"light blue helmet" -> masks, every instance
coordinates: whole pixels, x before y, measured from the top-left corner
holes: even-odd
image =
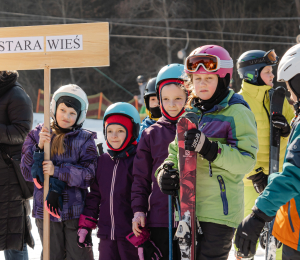
[[[137,139],[139,135],[140,123],[140,117],[138,112],[136,108],[132,105],[128,103],[124,102],[118,102],[109,106],[106,110],[103,117],[103,132],[105,136],[105,122],[107,118],[113,115],[122,115],[127,117],[131,119],[133,123],[133,136]]]
[[[184,65],[175,63],[174,64],[170,64],[163,67],[159,72],[156,79],[156,89],[155,87],[157,97],[159,101],[159,93],[158,88],[160,83],[165,80],[171,80],[169,79],[179,80],[177,79],[184,81],[184,74],[185,76],[184,69]]]

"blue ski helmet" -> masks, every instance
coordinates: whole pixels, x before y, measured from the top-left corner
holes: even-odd
[[[155,87],[157,97],[159,101],[159,93],[158,88],[160,83],[165,80],[171,80],[169,79],[179,80],[177,79],[184,81],[184,65],[175,63],[174,64],[170,64],[163,67],[159,72],[156,78],[156,89]]]
[[[266,66],[274,66],[278,64],[279,59],[280,58],[276,55],[274,50],[271,50],[267,52],[260,50],[252,50],[244,53],[240,56],[237,62],[237,70],[240,77],[240,78],[245,80],[252,84],[257,84],[258,82],[258,78],[261,70]]]
[[[122,115],[127,117],[131,119],[133,124],[133,136],[137,139],[139,135],[140,123],[140,117],[138,112],[134,106],[128,103],[124,102],[118,102],[109,106],[106,110],[103,117],[103,133],[105,137],[105,122],[107,118],[113,115]]]

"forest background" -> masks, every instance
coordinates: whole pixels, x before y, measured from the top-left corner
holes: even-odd
[[[300,0],[165,0],[33,0],[1,0],[0,17],[0,27],[6,27],[79,23],[105,21],[110,23],[110,67],[97,68],[100,72],[93,68],[65,69],[53,70],[51,75],[52,87],[52,93],[63,84],[74,83],[82,87],[89,96],[101,92],[112,102],[132,100],[133,95],[139,94],[136,76],[143,75],[147,78],[155,77],[161,67],[169,63],[183,63],[183,59],[178,57],[178,51],[185,49],[186,55],[199,46],[209,44],[215,44],[225,47],[231,55],[235,65],[238,58],[244,51],[256,49],[266,51],[274,48],[278,56],[282,57],[286,50],[296,43],[296,37],[300,32]],[[34,70],[32,71],[19,71],[20,76],[19,80],[31,98],[35,109],[39,87],[43,89],[43,70]],[[240,89],[241,81],[236,71],[236,64],[233,75],[234,80],[233,87],[236,92]],[[110,80],[108,78],[114,80],[129,92],[124,91]],[[276,83],[277,87],[283,83]],[[276,74],[277,67],[273,70]]]

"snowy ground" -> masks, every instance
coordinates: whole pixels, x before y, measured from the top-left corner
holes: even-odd
[[[101,120],[97,120],[87,119],[84,124],[83,128],[93,131],[97,132],[97,138],[96,143],[98,143],[102,142],[103,144],[104,150],[106,150],[106,146],[105,141],[103,135],[103,121]],[[33,230],[32,229],[33,236],[35,240],[35,248],[34,250],[29,247],[28,246],[29,258],[31,260],[39,260],[42,249],[42,247],[37,228],[35,224],[35,219],[32,218],[32,222]],[[99,240],[96,236],[96,231],[92,232],[92,236],[94,247],[94,258],[99,260],[99,256],[98,247]],[[43,114],[38,114],[34,113],[34,118],[33,127],[34,127],[38,124],[43,122]],[[259,247],[257,251],[257,255],[254,260],[263,260],[264,258],[264,250],[263,250]],[[230,260],[234,260],[235,259],[234,254],[234,249],[232,248],[228,259]],[[3,252],[0,252],[0,260],[5,260]],[[31,207],[32,205],[32,200],[31,202]]]

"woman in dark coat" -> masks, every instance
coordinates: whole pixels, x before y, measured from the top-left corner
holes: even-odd
[[[1,71],[0,74],[0,213],[0,251],[4,250],[5,260],[28,260],[27,244],[33,248],[34,242],[31,232],[30,207],[29,201],[22,198],[22,192],[17,177],[16,173],[9,157],[21,154],[22,146],[25,139],[32,127],[33,119],[33,109],[31,100],[19,83],[17,81],[18,75],[17,71]]]

